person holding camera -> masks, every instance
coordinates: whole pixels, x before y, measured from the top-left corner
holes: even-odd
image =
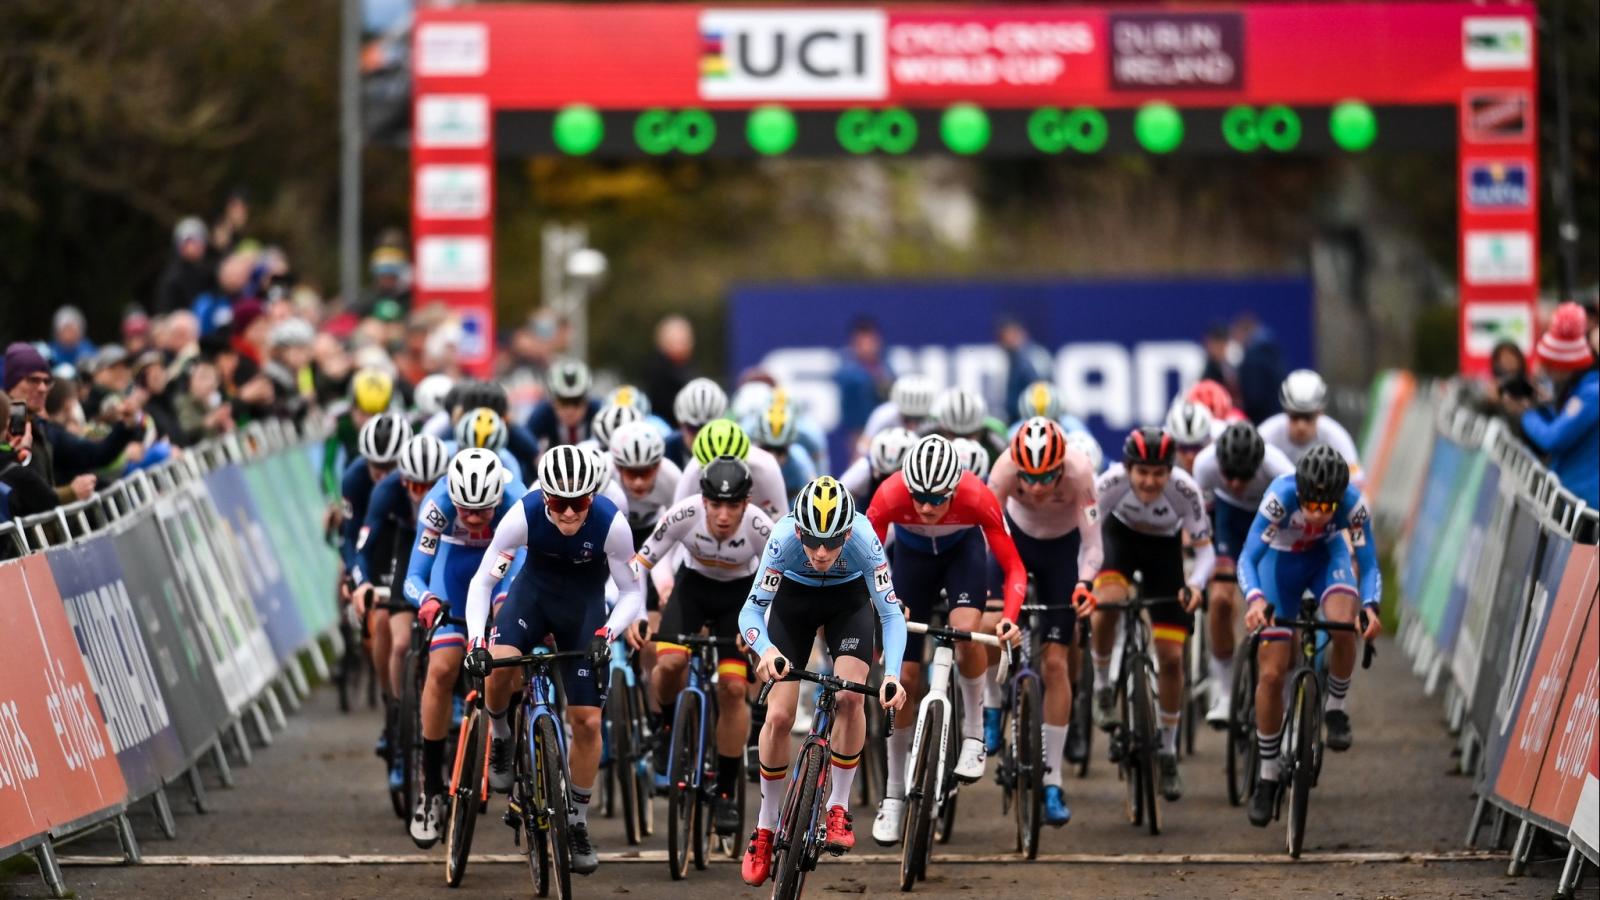
[[[0,432],[0,522],[31,515],[56,508],[60,501],[56,493],[40,474],[37,468],[30,465],[32,453],[33,433],[26,406],[21,401],[12,401],[6,393],[0,391],[0,408],[8,411]]]
[[[54,381],[44,357],[30,344],[18,342],[7,347],[4,358],[4,390],[22,402],[32,431],[30,464],[46,483],[56,487],[57,496],[64,502],[87,499],[96,489],[94,471],[112,463],[132,444],[141,443],[144,437],[143,405],[147,395],[136,387],[117,409],[117,422],[102,439],[92,440],[75,435],[63,425],[48,418],[44,404]]]
[[[1524,396],[1521,391],[1502,391],[1502,404],[1521,428],[1529,444],[1547,457],[1549,466],[1563,486],[1592,507],[1600,504],[1600,369],[1588,340],[1586,315],[1579,305],[1569,302],[1557,306],[1548,329],[1537,344],[1537,357],[1551,382],[1552,396],[1549,403],[1535,406],[1533,396]]]

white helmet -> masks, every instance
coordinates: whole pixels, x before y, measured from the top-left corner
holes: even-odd
[[[1066,436],[1067,443],[1070,448],[1083,454],[1089,459],[1092,471],[1097,473],[1102,470],[1104,463],[1104,454],[1102,448],[1092,434],[1086,431],[1067,431]]]
[[[457,508],[478,509],[497,507],[502,500],[508,472],[494,452],[479,447],[459,451],[450,464],[448,474],[448,492],[450,500]]]
[[[958,453],[950,440],[938,435],[929,435],[920,439],[907,453],[902,466],[902,472],[906,486],[912,493],[945,494],[954,490],[958,484],[964,470]]]
[[[402,448],[412,435],[412,430],[408,421],[400,413],[386,412],[369,419],[363,426],[358,435],[358,452],[368,463],[381,465],[393,463],[399,455]]]
[[[786,448],[795,441],[797,420],[795,409],[791,403],[785,401],[773,403],[756,417],[754,436],[756,443],[765,448]]]
[[[648,396],[636,386],[629,384],[622,384],[615,388],[608,397],[608,402],[620,406],[630,406],[638,410],[641,416],[648,416],[653,412]]]
[[[401,450],[398,466],[403,478],[413,482],[432,483],[445,474],[449,461],[448,453],[442,441],[430,435],[420,434],[411,438]]]
[[[738,421],[743,422],[748,421],[753,422],[755,418],[766,412],[773,403],[775,392],[772,386],[762,381],[748,381],[739,386],[733,395],[730,405],[731,414]]]
[[[1310,414],[1323,412],[1326,404],[1327,386],[1321,376],[1315,371],[1308,369],[1293,370],[1285,379],[1280,390],[1280,403],[1284,411],[1289,413]]]
[[[504,421],[498,413],[487,407],[479,407],[464,413],[456,423],[454,432],[458,450],[481,448],[496,452],[507,447],[509,435]]]
[[[622,468],[639,469],[650,467],[660,462],[664,455],[664,441],[658,429],[646,420],[623,424],[612,434],[609,449],[616,465]]]
[[[990,458],[986,449],[979,442],[966,438],[957,438],[951,442],[964,469],[971,472],[981,480],[987,480],[990,468]]]
[[[552,447],[539,458],[538,471],[540,486],[547,495],[569,498],[584,496],[593,492],[597,485],[595,457],[575,445],[566,444]]]
[[[584,451],[589,455],[592,464],[591,473],[591,481],[588,493],[594,493],[600,491],[611,479],[610,457],[608,453],[595,446],[584,446]]]
[[[557,399],[572,400],[587,398],[591,385],[591,376],[589,368],[581,360],[563,359],[552,364],[547,373],[546,380],[548,392]]]
[[[679,423],[693,427],[699,427],[723,415],[728,405],[727,395],[717,383],[708,378],[695,378],[680,390],[674,401],[674,414]]]
[[[964,388],[952,387],[942,393],[934,405],[934,415],[940,429],[959,436],[974,434],[982,429],[987,415],[987,406],[983,398],[975,392]]]
[[[609,404],[600,408],[591,422],[591,429],[593,436],[602,447],[609,447],[611,438],[619,427],[632,422],[640,421],[645,417],[635,407],[628,405]]]
[[[450,376],[442,374],[433,374],[425,377],[418,383],[413,392],[414,404],[419,412],[426,416],[432,416],[444,409],[445,399],[454,385],[454,381]]]
[[[1201,404],[1180,399],[1172,405],[1166,418],[1165,427],[1167,431],[1180,446],[1202,446],[1210,443],[1212,439],[1213,418],[1208,408]]]
[[[904,428],[892,427],[883,430],[874,435],[869,445],[868,456],[869,465],[873,473],[880,478],[885,477],[900,469],[907,451],[919,440],[914,433]]]
[[[930,415],[937,389],[930,379],[920,375],[903,375],[896,379],[891,387],[890,398],[902,419],[924,419]]]

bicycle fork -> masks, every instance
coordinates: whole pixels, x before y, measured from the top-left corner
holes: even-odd
[[[953,664],[953,653],[946,645],[936,648],[933,660],[929,668],[928,691],[919,704],[918,715],[907,766],[908,771],[914,768],[913,763],[920,758],[923,741],[931,736],[926,733],[928,711],[936,705],[943,708],[941,733],[936,736],[939,741],[936,767],[934,773],[934,786],[935,818],[945,802],[945,777],[947,769],[948,738],[953,707],[945,687],[949,682]],[[921,799],[920,777],[912,777],[907,787],[908,800]],[[912,776],[920,776],[920,772],[912,771]]]

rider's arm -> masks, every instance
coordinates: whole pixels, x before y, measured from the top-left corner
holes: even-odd
[[[851,463],[838,480],[849,494],[861,501],[871,485],[871,471],[870,464],[866,457],[860,457]],[[865,498],[869,503],[871,498]]]
[[[884,673],[899,678],[904,653],[906,634],[904,615],[899,603],[893,592],[891,572],[881,542],[870,535],[853,533],[850,540],[851,552],[858,557],[857,565],[867,583],[883,636]]]
[[[1363,605],[1377,609],[1381,600],[1381,578],[1370,513],[1364,499],[1353,486],[1347,490],[1344,502],[1350,510],[1348,522],[1348,537],[1353,550],[1359,578],[1359,588]],[[1343,545],[1343,537],[1335,533],[1330,540]]]
[[[372,581],[373,573],[372,569],[373,537],[377,535],[395,508],[395,500],[403,498],[404,490],[397,476],[388,476],[374,486],[368,505],[365,519],[358,534],[355,547],[355,565],[351,568],[353,580],[358,584]]]
[[[631,563],[634,554],[632,533],[623,514],[619,513],[613,516],[605,543],[605,551],[612,579],[618,590],[618,598],[605,625],[610,635],[616,636],[645,614],[645,594],[644,589]]]
[[[783,545],[784,540],[796,540],[791,531],[788,535],[780,534],[780,527],[775,527],[762,553],[759,566],[752,582],[751,591],[739,615],[739,625],[744,641],[758,657],[773,646],[767,634],[766,613],[783,579],[782,561]]]
[[[866,515],[880,543],[887,539],[889,527],[892,523],[910,515],[912,511],[910,497],[901,473],[896,472],[882,483],[872,497]]]
[[[510,575],[519,551],[527,547],[528,525],[523,502],[512,503],[496,528],[493,538],[469,584],[466,611],[469,645],[483,638],[495,586]]]
[[[1259,572],[1259,566],[1268,551],[1271,535],[1288,514],[1286,506],[1278,494],[1276,481],[1265,493],[1236,563],[1236,572],[1239,588],[1245,595],[1247,604],[1257,599],[1268,600]],[[1292,475],[1288,481],[1289,490],[1293,490]]]
[[[356,565],[356,540],[365,521],[356,517],[356,505],[364,499],[359,496],[363,491],[364,486],[370,499],[370,484],[363,483],[367,477],[364,460],[357,459],[348,466],[342,478],[340,493],[344,516],[339,554],[348,572]],[[359,511],[364,515],[364,508]]]
[[[1359,489],[1364,486],[1365,475],[1361,467],[1357,448],[1353,439],[1349,433],[1341,424],[1324,414],[1319,420],[1319,438],[1330,444],[1348,463],[1350,470],[1350,483]]]
[[[690,498],[673,505],[662,512],[655,528],[638,549],[637,557],[645,569],[651,569],[665,559],[667,555],[686,535],[700,514],[700,504],[697,498]]]
[[[1199,488],[1191,477],[1180,469],[1175,469],[1173,473],[1176,483],[1183,520],[1182,526],[1188,534],[1195,558],[1188,582],[1190,587],[1202,592],[1210,581],[1215,565],[1215,552],[1211,538],[1211,523]]]
[[[788,495],[781,470],[775,458],[768,452],[752,447],[747,459],[753,476],[751,500],[771,516],[783,516],[788,506]],[[699,492],[699,473],[697,465],[691,492]],[[681,481],[678,489],[682,491],[683,485]]]
[[[444,496],[437,486],[424,500],[419,511],[415,541],[409,558],[403,591],[408,602],[418,607],[430,593],[430,581],[433,564],[440,548],[441,535],[450,522],[439,504]]]
[[[1073,488],[1080,504],[1079,517],[1080,541],[1078,559],[1078,576],[1080,580],[1091,581],[1096,577],[1103,563],[1104,555],[1095,477],[1091,462],[1087,456],[1075,450],[1068,450],[1067,477],[1073,478]]]
[[[699,493],[699,484],[701,467],[697,460],[690,457],[686,462],[674,490],[673,500],[674,504],[688,497]]]
[[[999,502],[971,472],[963,474],[954,502],[971,495],[977,522],[983,533],[991,554],[1004,574],[1004,603],[1003,618],[1015,623],[1019,618],[1027,587],[1027,574],[1007,529]]]

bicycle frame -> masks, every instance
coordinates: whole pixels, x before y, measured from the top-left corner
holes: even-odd
[[[686,684],[683,693],[693,693],[698,697],[702,713],[699,718],[693,763],[686,775],[688,789],[696,791],[702,789],[705,771],[707,748],[709,744],[708,729],[715,727],[718,714],[714,691],[707,691],[705,687],[711,680],[707,672],[707,656],[714,652],[715,643],[694,641],[690,644],[691,648],[688,661]]]
[[[919,705],[909,757],[910,762],[919,759],[923,741],[928,737],[925,727],[929,710],[935,706],[942,706],[944,711],[937,747],[938,753],[935,774],[935,814],[942,809],[946,798],[947,757],[953,708],[948,689],[954,667],[953,641],[937,636],[933,658],[927,669],[926,691]]]

